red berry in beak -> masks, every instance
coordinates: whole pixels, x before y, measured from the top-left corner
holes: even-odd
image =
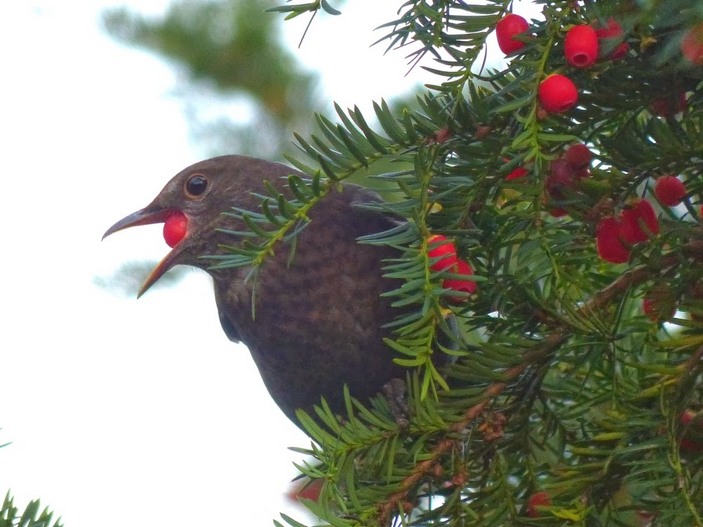
[[[168,216],[164,223],[163,232],[164,239],[171,248],[175,247],[185,236],[187,232],[187,217],[181,212],[175,212]]]

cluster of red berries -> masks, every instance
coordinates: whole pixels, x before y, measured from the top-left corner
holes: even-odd
[[[552,161],[550,165],[550,171],[547,176],[545,185],[548,197],[554,200],[562,200],[566,198],[569,191],[576,188],[581,180],[590,176],[590,165],[593,155],[589,148],[585,144],[578,143],[568,147],[562,156]],[[506,176],[506,180],[514,180],[524,177],[529,173],[525,167],[517,167]],[[549,211],[554,217],[564,216],[568,212],[562,208],[553,208]]]
[[[622,41],[623,32],[621,26],[611,18],[605,27],[596,28],[586,24],[576,25],[570,28],[565,37],[564,44],[564,55],[569,64],[579,69],[587,68],[593,65],[599,57],[601,42],[604,49],[612,48],[607,55],[608,59],[615,60],[625,57],[630,45]],[[543,109],[550,113],[563,113],[575,106],[578,100],[578,90],[571,79],[561,74],[551,74],[541,82],[538,88],[538,99]],[[523,34],[529,29],[529,25],[523,17],[515,14],[508,14],[496,24],[496,35],[500,49],[506,54],[516,53],[524,48],[526,44],[519,36]],[[618,42],[614,47],[610,42]]]
[[[567,63],[576,68],[583,69],[591,67],[599,59],[619,60],[625,57],[629,50],[629,44],[623,40],[623,29],[617,21],[611,18],[604,26],[596,27],[586,24],[573,25],[567,32],[564,41],[564,53]],[[578,89],[570,78],[561,74],[550,74],[538,86],[538,99],[542,108],[549,113],[564,113],[578,103]],[[496,25],[496,35],[500,49],[507,55],[514,54],[526,47],[525,36],[530,24],[522,17],[511,13],[502,18]],[[689,29],[685,34],[680,46],[682,56],[694,66],[703,66],[703,23]],[[651,107],[652,112],[659,116],[668,117],[685,110],[686,104],[685,93],[681,92],[674,98],[660,98],[652,102]]]
[[[699,24],[688,29],[683,38],[680,44],[681,55],[693,66],[703,66],[703,24]],[[650,110],[655,114],[662,117],[670,117],[684,111],[687,106],[687,100],[685,91],[674,92],[674,93],[658,98],[651,102],[650,106]]]
[[[621,211],[619,216],[608,216],[600,220],[596,228],[596,245],[598,254],[603,260],[613,263],[624,263],[628,261],[632,247],[648,240],[659,233],[659,226],[658,219],[652,206],[647,199],[637,199]]]
[[[565,200],[567,192],[577,187],[580,181],[590,175],[590,163],[592,159],[592,153],[586,145],[578,143],[568,147],[562,156],[552,161],[550,167],[550,171],[546,179],[545,185],[547,193],[552,200]],[[549,211],[553,216],[557,217],[565,215],[568,212],[562,208],[554,208]]]
[[[623,263],[629,260],[631,247],[635,245],[646,241],[659,233],[659,225],[657,216],[650,202],[645,199],[638,199],[633,202],[620,213],[619,217],[609,216],[602,219],[597,226],[596,233],[596,240],[598,253],[601,258],[611,263]],[[679,205],[684,199],[686,192],[685,184],[672,174],[657,179],[654,188],[654,194],[661,205],[672,207]]]
[[[432,235],[427,239],[428,247],[428,256],[431,262],[430,267],[433,271],[440,272],[445,271],[460,276],[456,278],[452,277],[443,278],[442,283],[443,288],[470,294],[474,293],[478,287],[474,280],[463,278],[473,276],[473,270],[469,263],[464,260],[458,258],[455,244],[445,236],[441,235]],[[467,298],[463,295],[461,296],[449,296],[450,301],[461,302]]]

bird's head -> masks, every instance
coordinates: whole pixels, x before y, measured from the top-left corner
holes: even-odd
[[[113,233],[134,226],[161,223],[169,230],[171,221],[176,225],[170,235],[166,229],[164,234],[172,249],[152,271],[143,284],[138,294],[139,297],[173,266],[181,264],[204,268],[208,265],[201,257],[221,253],[220,244],[233,242],[233,238],[216,230],[241,227],[234,217],[222,214],[234,207],[250,209],[256,207],[258,199],[252,194],[262,192],[264,179],[280,188],[284,183],[284,177],[294,172],[291,168],[279,164],[248,157],[234,155],[217,157],[194,164],[174,176],[150,204],[118,221],[105,232],[103,239]]]

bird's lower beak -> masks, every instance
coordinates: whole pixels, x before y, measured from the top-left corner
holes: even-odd
[[[150,207],[146,207],[127,216],[118,221],[107,230],[101,239],[103,239],[114,233],[131,227],[164,222],[173,212],[171,209],[154,209]],[[154,284],[174,265],[175,258],[179,252],[175,250],[171,250],[157,265],[151,272],[143,283],[137,295],[137,299],[143,294]]]

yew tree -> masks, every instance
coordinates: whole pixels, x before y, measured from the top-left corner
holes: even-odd
[[[312,177],[290,202],[271,195],[265,213],[246,213],[249,223],[272,244],[299,228],[305,212],[338,182],[362,173],[385,183],[385,203],[366,205],[402,219],[396,228],[359,241],[398,247],[400,258],[386,263],[385,273],[403,281],[391,294],[399,310],[394,337],[387,342],[408,372],[408,420],[398,419],[383,396],[366,406],[348,397],[346,415],[333,415],[322,401],[315,415],[300,415],[313,440],[302,472],[323,483],[319,499],[306,502],[327,526],[442,525],[703,525],[703,83],[703,3],[690,0],[538,0],[532,16],[520,16],[522,6],[506,0],[408,0],[399,4],[397,18],[383,25],[381,42],[393,53],[407,52],[412,67],[424,67],[434,75],[413,109],[396,109],[378,100],[371,115],[338,106],[336,118],[317,117],[318,133],[299,137],[289,162]],[[320,0],[308,3],[286,3],[273,9],[290,18],[343,8]],[[263,261],[269,244],[232,255],[232,266]],[[506,58],[500,67],[489,67],[486,56],[493,51]],[[443,354],[451,357],[449,366],[437,367]],[[278,525],[302,525],[285,516]]]

